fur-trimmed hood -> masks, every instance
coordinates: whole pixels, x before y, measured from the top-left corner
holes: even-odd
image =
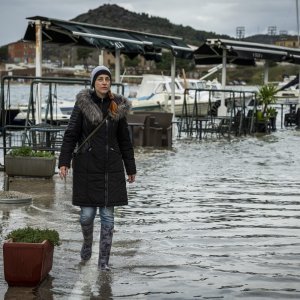
[[[76,100],[76,104],[80,109],[86,118],[93,124],[99,124],[103,119],[103,115],[101,110],[95,102],[93,101],[92,97],[93,89],[84,89],[77,94]],[[116,114],[112,114],[109,109],[109,116],[114,120],[118,120],[125,117],[129,112],[131,105],[129,101],[124,97],[120,95],[113,94],[115,101],[118,106]]]

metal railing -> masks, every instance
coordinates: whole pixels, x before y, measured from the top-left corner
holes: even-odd
[[[216,90],[208,89],[186,89],[183,103],[181,116],[179,117],[178,130],[179,138],[184,131],[189,137],[195,136],[200,139],[207,136],[209,134],[219,137],[227,135],[229,138],[231,134],[239,135],[248,133],[251,134],[254,130],[254,119],[257,103],[255,91]],[[226,116],[218,116],[218,108],[220,105],[223,96],[225,99],[225,104],[227,108],[227,112]],[[208,92],[208,98],[206,102],[200,101],[202,94]],[[186,98],[192,93],[194,99],[192,104]],[[251,102],[251,109],[245,102]]]
[[[36,150],[59,151],[68,119],[60,121],[57,117],[57,89],[59,85],[81,85],[85,88],[90,86],[90,78],[41,77],[27,76],[3,76],[1,80],[0,108],[2,143],[0,147],[3,149],[4,155],[12,148],[23,146],[29,146]],[[20,81],[18,80],[27,81],[30,83],[27,89],[29,88],[27,105],[26,110],[26,117],[22,120],[21,124],[16,125],[7,118],[8,113],[11,108],[11,98],[12,94],[10,87],[12,81]],[[43,88],[47,88],[45,113],[41,123],[36,124],[36,119],[35,112],[38,99],[34,91],[39,84],[43,84]],[[119,83],[112,83],[112,91],[124,95],[124,85]]]

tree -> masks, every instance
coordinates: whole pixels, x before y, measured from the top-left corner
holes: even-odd
[[[275,96],[277,92],[277,89],[275,85],[271,84],[266,84],[262,86],[261,87],[258,92],[257,97],[258,95],[258,99],[263,106],[263,110],[262,112],[263,116],[265,116],[269,104],[272,104],[276,102],[276,98]]]
[[[0,61],[8,61],[8,46],[2,46],[4,47],[0,47]]]
[[[81,61],[82,60],[87,67],[87,61],[93,51],[92,49],[84,48],[78,48],[77,51],[77,59]]]
[[[162,55],[162,61],[156,64],[157,69],[159,69],[162,71],[166,71],[166,73],[170,73],[171,63],[173,56],[171,52],[163,52]],[[178,70],[182,70],[183,68],[186,72],[187,71],[193,70],[194,66],[194,61],[192,60],[183,59],[177,58],[176,61],[176,69]]]
[[[138,67],[140,61],[138,56],[135,57],[131,59],[129,58],[130,59],[126,59],[126,66],[129,67]]]

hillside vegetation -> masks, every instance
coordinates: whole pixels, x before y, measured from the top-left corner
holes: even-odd
[[[233,37],[213,32],[202,30],[197,30],[189,26],[178,25],[171,23],[168,19],[150,15],[146,13],[136,13],[127,10],[114,4],[105,4],[95,9],[92,9],[75,17],[72,21],[125,29],[164,35],[182,37],[187,44],[199,47],[207,38],[213,38],[234,39]],[[43,59],[59,62],[64,62],[65,66],[70,66],[78,64],[93,65],[98,64],[99,49],[94,49],[80,48],[67,46],[61,47],[50,43],[43,45]],[[237,67],[227,69],[227,76],[228,82],[235,80],[242,80],[249,84],[262,84],[264,75],[262,67]],[[298,73],[298,66],[292,65],[278,65],[274,63],[270,65],[269,74],[269,81],[281,81],[284,74],[293,75]],[[206,74],[206,70],[213,66],[196,69],[193,61],[189,61],[177,59],[176,65],[177,69],[177,75],[183,68],[189,77],[198,78]],[[151,69],[147,72],[169,75],[170,71],[171,58],[168,53],[163,53],[163,58],[162,62],[151,65]],[[269,44],[273,44],[278,39],[283,36],[255,35],[244,38],[245,41]],[[138,67],[139,60],[136,58],[132,60],[126,58],[125,67],[133,69],[133,74],[139,74],[147,71]],[[0,48],[0,61],[7,61],[7,46]],[[217,78],[221,80],[221,70],[213,75],[209,79]],[[121,72],[124,72],[123,67]]]
[[[178,25],[171,23],[168,19],[155,16],[151,16],[145,13],[137,13],[129,11],[117,5],[106,4],[75,17],[72,21],[94,24],[97,25],[113,27],[158,34],[172,36],[184,37],[184,41],[189,44],[199,45],[208,38],[230,38],[229,36],[217,34],[213,32],[209,32],[202,30],[196,30],[189,26]]]
[[[123,28],[131,30],[146,32],[165,35],[183,37],[185,42],[192,45],[199,46],[208,38],[214,38],[235,39],[230,36],[202,30],[197,30],[189,26],[178,25],[171,23],[168,19],[155,16],[151,16],[145,13],[137,13],[129,11],[117,5],[106,4],[77,16],[72,21],[87,23],[104,26]],[[228,81],[239,80],[243,80],[250,84],[262,84],[264,75],[263,72],[263,67],[235,67],[237,68],[227,70],[227,77]],[[269,81],[281,81],[284,74],[293,75],[298,72],[298,67],[294,65],[281,65],[273,64],[269,70]],[[255,35],[243,39],[246,41],[270,44],[275,42],[281,36]],[[177,66],[179,69],[184,68],[191,73],[195,66],[190,63],[184,63],[178,59]],[[169,64],[168,58],[166,63],[157,65],[158,69],[157,72],[162,71],[166,74],[169,72],[168,68]],[[221,78],[221,70],[219,72],[211,76],[211,79],[216,77]],[[200,76],[205,74],[205,70],[199,73]]]

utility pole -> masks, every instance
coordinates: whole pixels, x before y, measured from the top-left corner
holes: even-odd
[[[300,47],[299,40],[299,15],[298,4],[298,0],[296,0],[296,8],[297,24],[297,34],[298,44],[298,48]],[[299,77],[298,87],[298,91],[300,91],[300,69],[299,67],[298,79]],[[298,92],[298,106],[300,103],[300,92]]]

